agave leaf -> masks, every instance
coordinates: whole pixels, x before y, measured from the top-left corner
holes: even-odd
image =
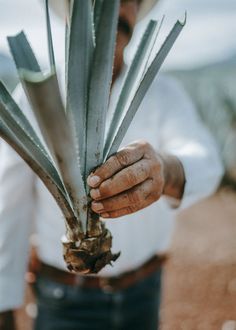
[[[59,176],[54,166],[50,161],[45,155],[41,148],[36,144],[33,138],[29,135],[27,133],[14,118],[11,113],[11,109],[9,109],[7,104],[4,104],[0,99],[1,110],[0,108],[1,119],[9,129],[13,132],[16,137],[24,146],[27,151],[37,162],[44,170],[44,171],[58,187],[66,199],[66,194]]]
[[[40,172],[43,177],[44,181],[48,182],[54,185],[57,191],[57,195],[59,194],[56,199],[61,198],[67,200],[66,194],[61,181],[54,166],[50,161],[44,154],[38,145],[36,145],[33,138],[29,136],[27,132],[23,129],[13,116],[11,111],[12,105],[9,109],[9,105],[0,100],[0,106],[1,126],[3,130],[8,137],[8,140],[12,139],[14,143],[18,146],[18,150],[23,150],[29,159],[33,166],[39,168]],[[72,208],[68,206],[67,211],[70,209],[72,213]]]
[[[53,45],[52,37],[51,26],[50,20],[49,9],[48,0],[45,0],[45,4],[46,22],[47,34],[48,46],[49,58],[50,62],[50,66],[55,68],[55,59]]]
[[[69,49],[69,55],[68,59],[69,63],[67,70],[67,107],[66,112],[68,115],[69,124],[73,133],[74,143],[78,158],[80,158],[80,166],[82,175],[84,175],[86,138],[86,129],[87,95],[92,57],[94,47],[93,43],[92,20],[92,6],[90,0],[85,1],[83,0],[75,0],[72,5],[73,6],[72,15],[70,20]]]
[[[12,37],[8,37],[8,43],[17,68],[18,69],[25,69],[30,70],[36,72],[41,72],[41,70],[30,45],[23,31],[18,34],[17,35]]]
[[[51,161],[50,157],[44,147],[41,141],[29,122],[11,96],[2,82],[0,82],[0,99],[3,104],[5,104],[16,121],[27,134],[41,150],[47,158]]]
[[[78,229],[77,221],[72,209],[64,195],[55,183],[51,179],[45,171],[43,167],[37,162],[29,151],[25,146],[10,129],[4,121],[0,120],[0,136],[13,148],[30,167],[37,175],[42,181],[45,185],[54,198],[64,215],[67,220],[67,235],[73,239],[77,239],[82,236]],[[3,106],[0,102],[0,111],[2,110]]]
[[[24,71],[21,75],[28,97],[36,116],[43,134],[54,158],[57,163],[64,184],[74,207],[74,211],[78,214],[78,221],[81,221],[84,233],[86,230],[87,204],[87,198],[81,173],[77,161],[71,133],[69,127],[62,102],[59,89],[57,78],[55,73],[45,77],[40,74],[36,74]]]
[[[165,17],[164,14],[159,25],[158,24],[155,30],[154,37],[151,43],[150,49],[148,49],[147,56],[147,58],[145,66],[143,72],[143,74],[142,79],[145,74],[147,70],[149,63],[149,61],[151,57],[151,55],[153,51],[154,47],[156,43],[156,41],[161,29],[164,21],[165,19]]]
[[[136,89],[137,82],[141,79],[145,66],[145,64],[149,58],[149,54],[152,49],[154,43],[156,39],[156,32],[157,22],[152,20],[148,24],[148,25],[143,35],[134,58],[127,74],[113,115],[106,138],[106,142],[104,150],[105,156],[111,145],[111,143],[113,140],[123,114],[128,104],[129,99],[133,96]]]
[[[2,117],[11,122],[14,128],[11,128],[16,136],[20,139],[18,140],[24,139],[25,143],[25,146],[34,157],[37,161],[43,167],[47,173],[59,188],[64,194],[66,196],[65,190],[56,169],[53,164],[50,157],[46,151],[39,138],[27,119],[17,105],[2,83],[0,81],[0,100],[2,107],[4,106]]]
[[[127,111],[120,125],[113,141],[110,148],[105,156],[105,159],[117,151],[124,137],[133,118],[137,111],[139,106],[143,99],[148,89],[151,84],[169,52],[180,33],[182,29],[185,24],[185,20],[182,24],[180,21],[177,21],[161,47],[157,54],[148,68],[137,90]]]
[[[65,26],[65,84],[67,87],[68,83],[68,68],[69,64],[68,60],[69,56],[69,45],[70,29],[68,23],[66,23]]]
[[[93,15],[94,27],[95,35],[96,37],[98,29],[99,23],[99,22],[101,15],[102,8],[103,2],[103,0],[95,0]]]
[[[106,114],[108,106],[112,76],[112,72],[114,52],[119,8],[119,0],[104,0],[103,4],[96,37],[96,44],[91,71],[91,77],[89,89],[89,98],[87,120],[87,126],[86,169],[86,177],[90,172],[92,170],[102,162],[103,158],[105,123]]]

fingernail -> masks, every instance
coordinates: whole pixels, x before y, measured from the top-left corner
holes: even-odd
[[[102,213],[101,216],[103,218],[109,218],[109,214],[107,213]]]
[[[100,198],[101,194],[100,196],[100,192],[99,189],[92,189],[90,192],[90,196],[94,199]]]
[[[93,201],[92,205],[93,209],[97,211],[102,211],[104,208],[103,204],[99,202],[97,203],[98,202],[94,203]]]
[[[101,181],[100,177],[95,175],[96,176],[92,175],[94,176],[89,176],[88,179],[88,184],[91,186],[95,186]]]

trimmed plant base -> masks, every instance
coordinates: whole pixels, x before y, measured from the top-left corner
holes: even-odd
[[[64,259],[67,265],[68,270],[74,272],[81,274],[94,274],[99,272],[103,268],[114,261],[116,261],[120,254],[120,253],[113,254],[111,251],[112,241],[112,236],[108,229],[105,228],[104,224],[102,224],[102,232],[99,236],[93,237],[86,236],[86,237],[77,242],[70,241],[65,239],[62,240],[63,246],[63,253]]]

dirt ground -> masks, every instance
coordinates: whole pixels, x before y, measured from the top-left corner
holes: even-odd
[[[166,266],[164,278],[164,294],[161,314],[162,322],[162,330],[236,330],[236,194],[226,190],[224,190],[212,197],[186,210],[179,216],[171,250],[171,257]]]
[[[178,219],[171,249],[171,256],[165,267],[164,278],[164,282],[163,299],[161,311],[161,330],[236,330],[236,193],[227,190],[223,190],[215,195],[182,212]],[[35,309],[34,304],[28,302],[24,310],[18,313],[19,325],[19,330],[32,330],[31,319],[24,317],[27,315],[35,316]]]

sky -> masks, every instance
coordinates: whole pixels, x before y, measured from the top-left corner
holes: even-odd
[[[135,37],[132,43],[128,54],[132,54],[138,42],[142,31],[150,18],[159,19],[165,14],[165,19],[160,40],[163,40],[168,31],[177,19],[184,20],[185,10],[187,13],[187,23],[182,33],[171,52],[166,62],[166,67],[175,67],[192,66],[207,62],[218,60],[236,52],[236,44],[235,40],[236,32],[236,0],[162,0],[147,18],[137,26]],[[47,64],[47,47],[45,31],[45,24],[44,13],[39,0],[0,0],[0,51],[8,52],[6,40],[6,35],[12,35],[24,29],[36,54],[45,65]],[[61,56],[64,42],[63,27],[59,20],[55,18],[53,21],[54,44],[59,61]]]

